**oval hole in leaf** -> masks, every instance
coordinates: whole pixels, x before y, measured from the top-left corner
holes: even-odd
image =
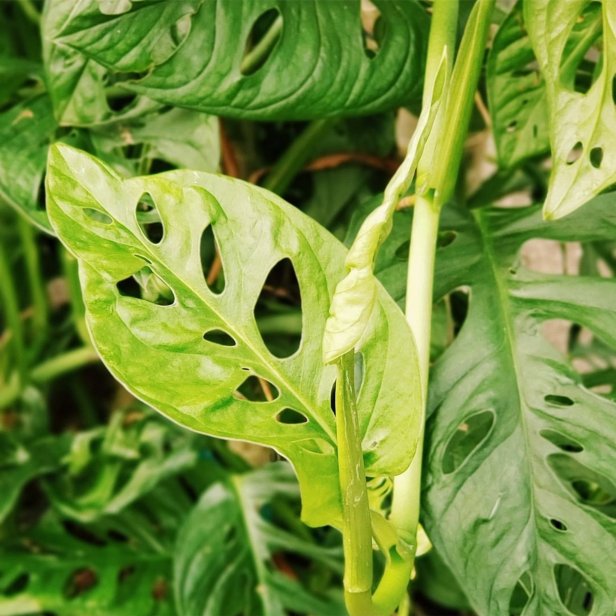
[[[579,160],[583,152],[583,144],[578,141],[571,149],[568,154],[566,158],[566,165],[570,165],[574,164],[577,160]]]
[[[572,614],[576,616],[585,616],[591,613],[593,602],[593,593],[591,585],[585,577],[577,569],[565,564],[558,564],[554,566],[554,576],[558,591],[559,597],[564,607]]]
[[[555,445],[564,451],[572,453],[578,453],[583,451],[584,449],[582,445],[573,439],[553,430],[541,430],[540,432],[541,436]]]
[[[222,330],[218,329],[213,329],[206,332],[203,337],[205,341],[211,342],[218,345],[226,346],[230,347],[237,346],[236,340],[226,332]]]
[[[562,532],[566,532],[568,529],[565,523],[564,523],[560,520],[553,518],[549,520],[550,525],[556,530]]]
[[[449,299],[450,309],[453,322],[453,333],[457,335],[463,326],[468,314],[470,290],[469,287],[460,287],[450,294]]]
[[[223,263],[221,254],[219,250],[212,224],[209,224],[204,230],[201,236],[200,245],[201,266],[207,286],[215,293],[219,294],[223,292],[225,287],[225,276]]]
[[[506,131],[507,133],[511,133],[515,132],[517,128],[518,122],[514,120],[515,121],[510,122],[506,127]]]
[[[437,236],[437,248],[444,248],[450,245],[454,242],[457,237],[457,232],[450,230],[440,231]]]
[[[6,597],[10,597],[22,593],[27,587],[29,583],[30,579],[30,574],[23,572],[10,581],[8,585],[3,588],[2,592],[2,596]]]
[[[263,67],[272,54],[281,34],[281,28],[277,32],[272,29],[277,19],[282,19],[279,10],[275,8],[271,8],[260,15],[254,23],[248,36],[240,67],[241,74],[245,76],[251,75]]]
[[[272,355],[279,358],[286,358],[297,352],[301,343],[301,330],[298,334],[289,317],[297,317],[297,313],[301,313],[302,305],[300,285],[291,259],[283,258],[270,271],[265,281],[255,306],[255,318],[264,343]],[[268,328],[263,327],[261,317],[265,317]]]
[[[65,598],[72,599],[92,589],[98,582],[98,577],[95,571],[90,568],[84,568],[73,571],[66,581],[64,591]]]
[[[255,375],[249,375],[237,389],[235,395],[239,399],[243,399],[255,402],[268,402],[279,398],[279,391],[274,384],[266,380]]]
[[[528,570],[521,575],[513,589],[510,601],[509,612],[510,616],[517,616],[523,613],[525,607],[531,599],[534,592],[534,581]]]
[[[147,192],[142,194],[137,203],[136,208],[136,215],[138,224],[144,236],[153,244],[158,244],[162,241],[164,234],[164,227],[158,209],[152,196]]]
[[[450,438],[445,449],[442,460],[442,469],[445,474],[452,473],[462,466],[462,465],[480,445],[487,437],[494,423],[494,412],[491,410],[484,410],[471,415],[462,422]]]
[[[361,7],[361,31],[364,54],[370,59],[374,58],[380,50],[385,35],[386,25],[378,8],[371,0],[362,0]]]
[[[589,159],[591,164],[593,168],[600,169],[603,158],[603,148],[599,147],[595,147],[590,150]]]
[[[113,219],[105,213],[96,209],[87,207],[82,209],[85,216],[92,220],[103,224],[108,225],[112,224]]]
[[[572,406],[576,403],[572,399],[566,396],[554,394],[549,394],[544,397],[544,401],[548,404],[552,406],[559,407],[567,407]]]
[[[301,413],[293,409],[289,408],[285,408],[276,415],[276,420],[281,423],[286,424],[303,424],[308,422],[308,419]]]
[[[131,276],[116,283],[119,294],[124,297],[131,297],[139,299],[163,306],[168,306],[173,304],[175,300],[175,296],[170,288],[160,277],[155,274],[149,266],[145,266]]]
[[[312,453],[330,455],[334,453],[334,448],[331,443],[329,443],[323,439],[319,438],[314,438],[312,439],[307,439],[300,441],[301,446],[303,449]]]

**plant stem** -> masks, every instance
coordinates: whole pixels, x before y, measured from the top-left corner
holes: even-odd
[[[24,14],[30,21],[36,25],[40,25],[41,17],[39,12],[34,4],[31,0],[18,0],[18,3],[21,9]]]
[[[276,163],[267,176],[263,183],[263,187],[282,196],[305,163],[311,158],[315,146],[336,120],[330,118],[316,120],[310,123]]]
[[[242,74],[247,75],[254,73],[262,64],[278,40],[282,30],[283,22],[282,18],[279,14],[263,37],[251,50],[243,59],[240,66],[240,70]]]
[[[355,400],[353,351],[342,356],[338,362],[338,378],[336,388],[336,423],[338,454],[339,480],[342,498],[343,524],[342,528],[345,565],[344,580],[345,600],[350,616],[366,616],[372,614],[372,584],[373,580],[371,523],[357,412]]]

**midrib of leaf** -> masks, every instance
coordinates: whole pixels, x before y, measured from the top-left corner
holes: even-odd
[[[515,325],[513,321],[508,287],[502,275],[492,239],[489,225],[483,210],[472,212],[478,226],[484,250],[484,256],[489,266],[489,272],[496,288],[498,299],[497,306],[500,318],[505,330],[506,354],[508,362],[514,376],[517,395],[520,421],[522,427],[525,459],[529,481],[530,513],[532,517],[532,524],[535,552],[539,542],[536,531],[537,527],[536,523],[535,498],[533,476],[532,458],[528,443],[528,430],[524,415],[526,407],[524,393],[521,387],[523,379],[518,368],[517,361],[518,355],[517,351]]]

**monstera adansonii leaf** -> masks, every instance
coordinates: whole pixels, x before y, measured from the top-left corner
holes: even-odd
[[[285,0],[254,0],[250,2],[187,0],[166,3],[155,0],[117,3],[101,12],[102,2],[91,0],[78,3],[62,0],[49,12],[45,32],[48,73],[54,77],[57,105],[64,116],[73,108],[72,116],[91,112],[75,104],[79,100],[97,93],[92,103],[99,107],[103,116],[108,108],[102,88],[112,77],[124,88],[144,96],[134,104],[147,104],[148,99],[220,115],[260,120],[283,119],[309,119],[332,115],[353,115],[373,113],[405,103],[419,97],[429,22],[425,10],[414,0],[374,0],[381,14],[368,35],[362,26],[359,0],[289,2]],[[84,91],[75,98],[76,89],[87,81],[97,86]],[[259,61],[245,57],[252,45]]]
[[[553,160],[553,167],[543,213],[549,218],[559,218],[573,211],[616,182],[616,110],[614,86],[614,76],[616,72],[616,2],[605,0],[601,3],[584,0],[524,0],[525,23],[545,82],[550,122],[550,138]],[[588,82],[584,84],[576,83],[578,68],[587,54],[594,55],[596,61]],[[601,41],[601,54],[591,47]]]
[[[524,269],[517,256],[523,242],[538,237],[564,241],[588,241],[613,237],[616,229],[615,195],[597,197],[592,204],[593,217],[582,211],[555,223],[543,223],[539,207],[516,209],[494,208],[470,212],[453,208],[445,214],[443,232],[452,234],[449,244],[438,250],[435,299],[460,288],[469,290],[469,311],[457,339],[436,363],[432,374],[427,435],[429,452],[424,497],[424,520],[428,534],[479,614],[616,614],[616,449],[616,403],[582,386],[582,379],[563,355],[542,336],[543,322],[562,318],[585,327],[611,347],[616,349],[616,281],[610,279],[546,274]]]
[[[286,464],[275,463],[253,472],[234,476],[214,484],[206,490],[180,530],[175,550],[174,571],[176,602],[179,616],[192,616],[196,614],[245,614],[271,616],[285,616],[288,612],[324,616],[341,616],[346,613],[341,595],[319,594],[306,588],[297,572],[287,566],[287,571],[276,564],[277,557],[284,555],[317,561],[333,574],[342,575],[342,555],[340,546],[317,545],[307,537],[300,537],[272,523],[272,501],[278,499],[291,505],[299,496],[295,479]]]
[[[175,171],[155,176],[123,180],[94,157],[60,143],[51,147],[47,177],[48,213],[56,233],[79,260],[81,280],[89,326],[95,346],[111,372],[138,397],[185,427],[216,436],[247,440],[271,446],[291,461],[299,477],[303,503],[303,519],[311,525],[339,522],[340,504],[337,471],[335,421],[330,402],[336,369],[321,363],[323,331],[335,285],[344,274],[345,248],[326,230],[272,193],[231,178],[199,172]],[[413,338],[401,312],[380,285],[377,303],[357,364],[363,375],[358,392],[358,409],[366,471],[369,475],[390,475],[402,472],[412,459],[418,422],[417,366]],[[288,357],[275,356],[262,337],[253,311],[271,269],[289,259],[298,278],[302,307],[302,337],[298,350]],[[224,291],[207,285],[200,254],[202,239],[212,232],[220,252],[224,274]],[[248,384],[258,379],[269,384],[270,400],[249,399]],[[159,235],[151,239],[142,214],[159,214]],[[127,282],[134,276],[145,286],[142,298],[126,295]],[[137,211],[147,201],[150,212]]]

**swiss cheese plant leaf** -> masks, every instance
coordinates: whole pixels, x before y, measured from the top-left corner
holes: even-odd
[[[557,0],[526,0],[524,6],[526,26],[545,82],[550,121],[550,137],[553,165],[544,211],[546,218],[559,218],[575,210],[616,181],[616,106],[614,98],[614,80],[616,73],[616,3],[606,0],[600,3],[575,0],[564,2]],[[585,56],[597,40],[601,41],[601,55],[586,83],[576,80]]]
[[[38,202],[39,191],[45,168],[48,147],[56,129],[56,125],[48,97],[42,96],[19,104],[0,114],[0,197],[42,229],[51,231],[43,205]]]
[[[4,542],[0,550],[0,615],[56,613],[65,616],[81,616],[88,614],[95,616],[170,616],[174,614],[169,580],[171,573],[171,559],[168,551],[154,551],[137,533],[131,533],[124,524],[108,523],[94,527],[85,527],[63,523],[54,513],[48,512],[34,529],[19,534]]]
[[[530,157],[549,151],[548,115],[545,85],[535,59],[534,53],[523,21],[522,2],[518,2],[514,8],[501,25],[494,39],[487,64],[487,82],[488,98],[499,162],[502,167],[509,168]]]
[[[56,3],[54,23],[47,36],[52,53],[48,64],[52,69],[66,57],[76,66],[84,66],[79,78],[83,80],[87,69],[94,63],[97,71],[109,70],[124,77],[122,86],[159,102],[202,110],[212,114],[257,119],[308,119],[326,116],[366,114],[397,106],[419,96],[428,21],[424,10],[416,1],[374,0],[381,14],[372,34],[363,32],[359,0],[288,2],[284,0],[273,0],[205,2],[198,0],[167,3],[150,0],[122,4],[122,11],[102,15],[95,0],[89,0],[74,7],[74,2]],[[79,74],[58,76],[61,100],[68,100]],[[144,76],[140,79],[126,80],[130,73]]]
[[[616,228],[613,193],[592,201],[593,217],[580,213],[555,224],[542,223],[539,207],[452,212],[446,219],[444,229],[455,235],[453,241],[437,253],[436,298],[460,288],[469,288],[469,311],[458,337],[436,364],[432,375],[424,520],[431,539],[458,579],[474,608],[481,614],[591,614],[610,614],[616,611],[614,588],[616,573],[616,403],[586,388],[567,358],[541,335],[544,322],[562,318],[587,328],[612,348],[616,348],[616,281],[599,277],[552,275],[526,270],[518,261],[518,250],[526,240],[538,237],[581,241],[612,237]]]
[[[335,446],[335,421],[330,402],[335,370],[322,365],[322,336],[334,287],[343,274],[344,248],[324,229],[270,192],[230,178],[191,171],[180,171],[122,181],[116,174],[93,157],[67,146],[55,145],[50,152],[47,180],[49,218],[60,238],[78,258],[88,322],[94,343],[106,365],[134,394],[184,426],[216,436],[254,441],[273,447],[292,462],[299,476],[306,522],[317,525],[338,521],[340,503]],[[413,339],[402,314],[379,285],[376,306],[361,353],[363,376],[357,397],[366,468],[369,475],[399,474],[409,463],[415,446],[413,438],[397,439],[397,433],[415,434],[417,426],[417,370]],[[299,284],[303,314],[301,342],[297,351],[288,357],[275,356],[262,336],[254,312],[269,272],[282,262],[291,262]],[[201,257],[202,239],[212,232],[221,257],[225,288],[208,285]],[[144,198],[159,217],[158,236],[152,239],[142,221]],[[143,296],[129,290],[142,283]],[[261,383],[264,395],[249,386]]]
[[[299,496],[296,483],[286,464],[277,463],[246,475],[236,476],[214,484],[204,493],[180,530],[176,547],[174,570],[176,602],[179,616],[192,616],[196,614],[245,614],[269,616],[283,616],[289,612],[325,616],[345,615],[341,596],[316,593],[307,589],[300,578],[301,570],[294,571],[288,562],[297,562],[297,556],[320,564],[331,574],[342,575],[341,548],[318,546],[309,538],[297,536],[273,524],[271,517],[274,500],[291,505]]]

